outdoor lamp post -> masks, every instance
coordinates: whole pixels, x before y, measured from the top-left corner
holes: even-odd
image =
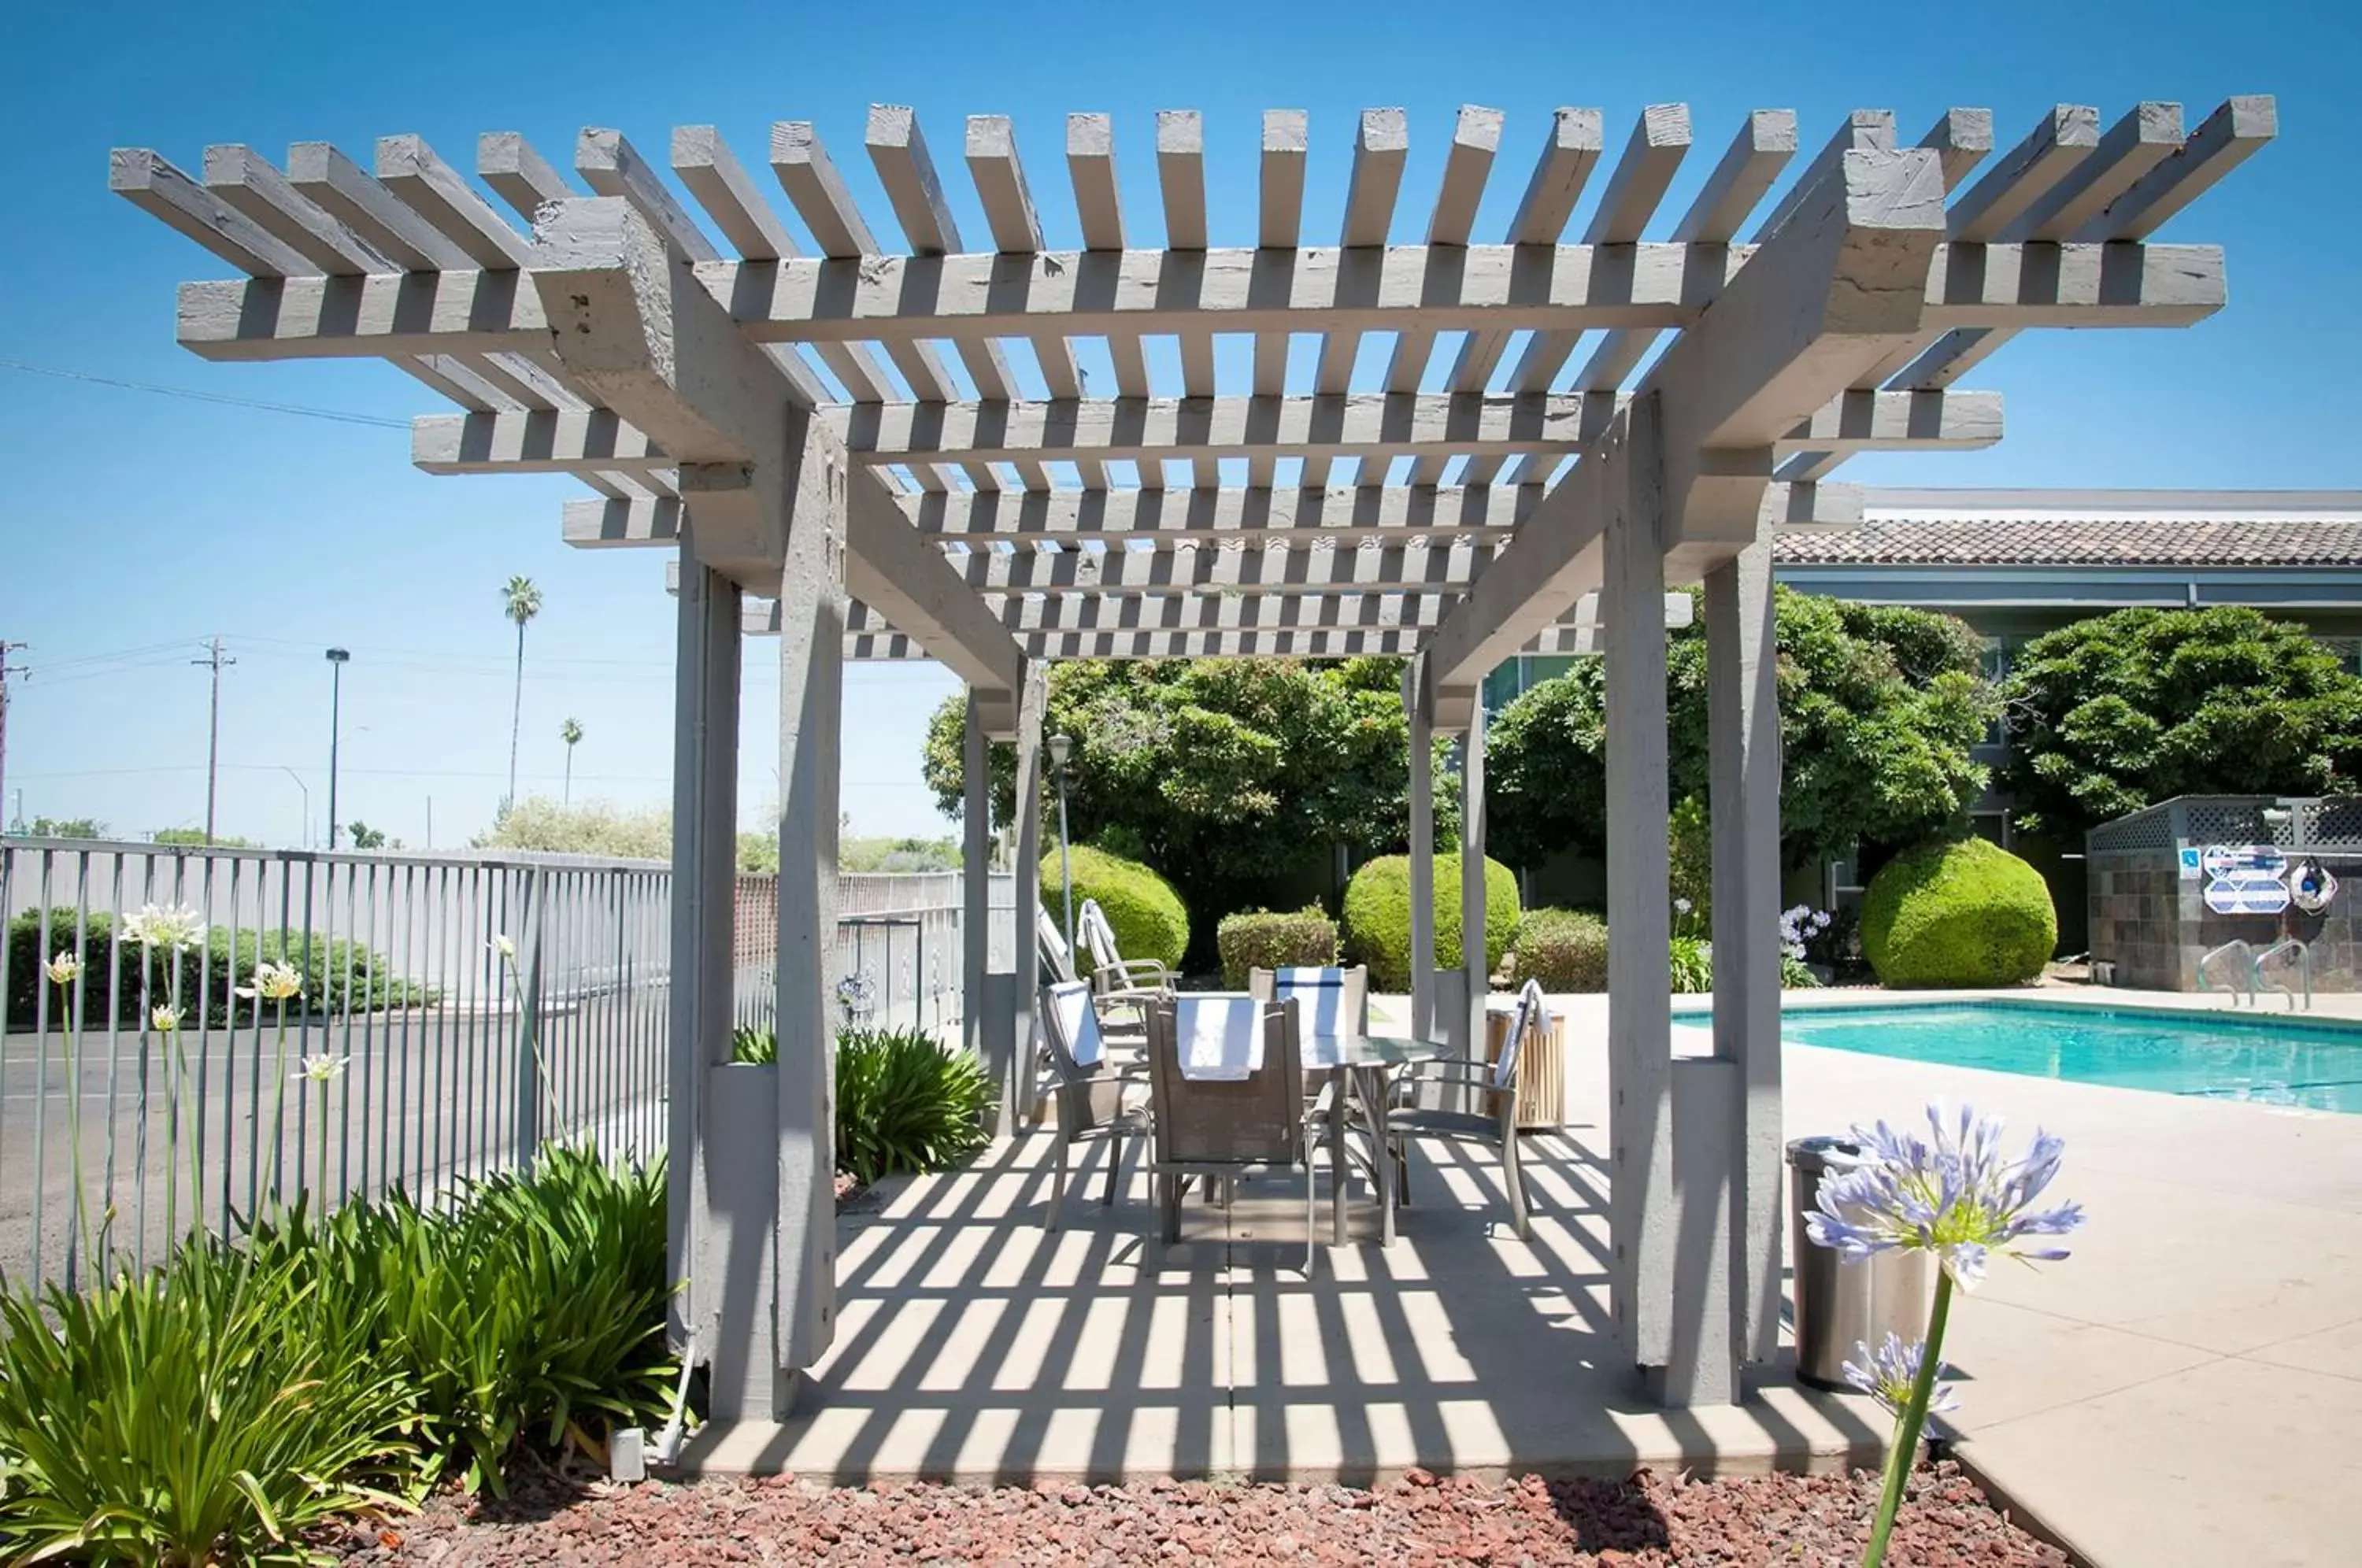
[[[1048,745],[1053,762],[1058,801],[1061,866],[1065,911],[1065,934],[1070,959],[1076,952],[1076,927],[1067,817],[1066,770],[1072,746],[1072,738],[1062,733],[1050,736]]]
[[[326,650],[326,657],[332,666],[331,748],[327,800],[327,848],[333,852],[337,844],[337,803],[341,669],[350,657],[348,650],[339,647],[331,647]]]

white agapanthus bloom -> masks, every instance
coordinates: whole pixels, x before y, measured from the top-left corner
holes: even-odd
[[[183,905],[160,905],[149,902],[125,920],[124,936],[148,948],[164,947],[177,953],[194,944],[204,931],[203,917],[195,909]]]
[[[169,1033],[176,1032],[180,1026],[182,1016],[182,1010],[175,1006],[163,1005],[155,1007],[152,1010],[150,1020],[153,1029],[159,1032]]]
[[[48,978],[57,986],[67,987],[74,983],[82,972],[83,963],[80,956],[70,951],[61,951],[44,966]]]
[[[296,1080],[325,1084],[342,1075],[350,1058],[324,1053],[304,1055],[292,1077]]]
[[[257,964],[250,985],[235,988],[237,996],[251,999],[286,1000],[300,995],[303,989],[302,976],[292,966],[267,960]]]
[[[515,945],[512,939],[504,933],[496,933],[491,938],[488,946],[504,959],[513,957],[515,953]]]

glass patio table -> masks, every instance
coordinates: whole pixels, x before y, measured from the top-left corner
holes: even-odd
[[[1347,1240],[1347,1146],[1346,1101],[1349,1094],[1365,1108],[1372,1141],[1369,1162],[1381,1211],[1381,1245],[1391,1245],[1396,1235],[1394,1165],[1386,1148],[1384,1132],[1388,1083],[1395,1069],[1420,1062],[1447,1059],[1455,1053],[1449,1042],[1370,1033],[1312,1033],[1300,1041],[1300,1063],[1307,1075],[1328,1074],[1332,1087],[1328,1113],[1328,1134],[1332,1167],[1332,1244],[1344,1245]]]

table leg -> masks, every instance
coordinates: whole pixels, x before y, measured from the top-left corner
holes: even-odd
[[[1332,1171],[1332,1244],[1341,1247],[1347,1243],[1347,1195],[1349,1170],[1345,1137],[1346,1121],[1345,1099],[1351,1088],[1351,1070],[1341,1066],[1332,1079],[1328,1132]]]
[[[1374,1091],[1369,1102],[1374,1154],[1374,1162],[1381,1216],[1381,1247],[1391,1246],[1396,1239],[1396,1227],[1395,1187],[1396,1171],[1386,1142],[1384,1109],[1388,1099],[1385,1069],[1382,1066],[1369,1070],[1370,1083]]]

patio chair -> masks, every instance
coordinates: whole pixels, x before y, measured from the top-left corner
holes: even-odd
[[[1108,1173],[1101,1204],[1110,1207],[1115,1200],[1125,1136],[1144,1134],[1148,1085],[1142,1071],[1124,1071],[1108,1061],[1088,983],[1072,980],[1043,987],[1041,992],[1043,1093],[1055,1101],[1055,1166],[1046,1229],[1060,1231],[1067,1192],[1070,1145],[1089,1139],[1108,1143]]]
[[[1368,1033],[1368,972],[1366,965],[1350,967],[1286,966],[1277,969],[1250,968],[1249,992],[1261,1000],[1297,1001],[1299,1008],[1299,1032],[1302,1037]]]
[[[1070,983],[1078,979],[1072,955],[1058,922],[1045,907],[1037,910],[1037,944],[1040,970],[1049,977],[1045,983]]]
[[[1530,1240],[1529,1216],[1522,1184],[1516,1109],[1517,1063],[1529,1032],[1550,1027],[1540,984],[1529,979],[1521,992],[1497,1061],[1490,1065],[1468,1059],[1427,1061],[1409,1065],[1395,1078],[1385,1114],[1384,1138],[1395,1159],[1396,1201],[1401,1207],[1409,1205],[1407,1143],[1412,1139],[1428,1138],[1490,1144],[1501,1153],[1507,1198],[1518,1238]],[[1477,1104],[1491,1108],[1473,1111],[1452,1109],[1477,1089]]]
[[[1164,1242],[1178,1242],[1183,1192],[1189,1177],[1201,1175],[1220,1183],[1259,1171],[1298,1166],[1304,1169],[1308,1235],[1305,1271],[1310,1274],[1315,1257],[1315,1147],[1306,1107],[1295,1009],[1237,993],[1192,993],[1158,999],[1147,1008],[1153,1155],[1152,1165]],[[1209,1060],[1202,1046],[1210,1042],[1231,1048],[1225,1060]]]
[[[1096,900],[1085,899],[1076,915],[1077,937],[1093,963],[1090,977],[1101,1007],[1131,1014],[1128,1027],[1119,1024],[1115,1032],[1127,1040],[1137,1040],[1145,1028],[1145,1011],[1151,1003],[1173,994],[1172,977],[1166,965],[1156,959],[1125,959],[1119,951],[1111,924]]]

